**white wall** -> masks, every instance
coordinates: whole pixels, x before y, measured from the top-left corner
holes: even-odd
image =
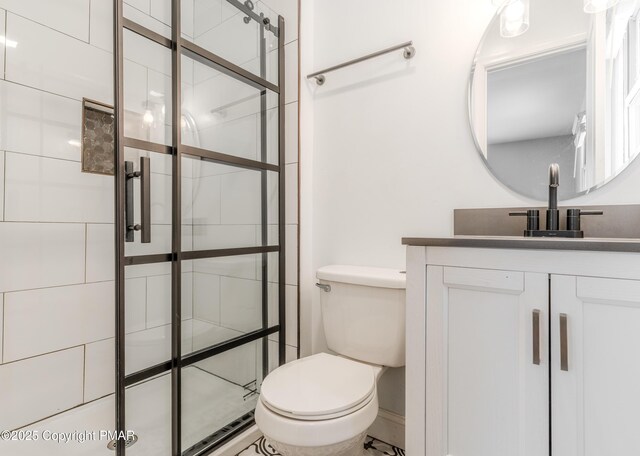
[[[469,207],[527,206],[535,203],[512,192],[491,177],[474,146],[467,119],[467,82],[476,47],[493,13],[490,0],[403,0],[391,2],[382,0],[316,0],[302,6],[301,74],[410,39],[414,40],[418,55],[408,64],[397,54],[365,63],[328,75],[324,87],[319,87],[303,78],[301,98],[302,176],[301,204],[304,209],[301,215],[301,300],[303,353],[322,350],[324,346],[318,302],[319,296],[313,285],[315,267],[335,263],[405,268],[405,249],[401,244],[402,236],[450,236],[453,232],[453,208]],[[636,202],[640,191],[640,163],[636,163],[603,190],[575,200],[574,204],[607,204]],[[402,412],[400,394],[381,397],[382,406]]]

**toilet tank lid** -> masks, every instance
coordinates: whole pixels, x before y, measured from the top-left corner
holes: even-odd
[[[402,289],[406,289],[406,274],[402,271],[395,269],[371,267],[340,265],[330,265],[319,268],[316,275],[318,279],[327,281],[367,286],[385,288]]]

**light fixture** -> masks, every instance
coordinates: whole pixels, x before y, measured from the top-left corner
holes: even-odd
[[[154,120],[153,114],[152,113],[150,109],[147,109],[144,114],[143,117],[143,122],[148,125],[149,125],[153,124]]]
[[[509,38],[516,37],[526,32],[529,28],[529,17],[530,5],[529,0],[511,0],[506,2],[500,13],[500,33],[502,37]]]
[[[499,7],[503,5],[507,0],[492,0],[492,4],[497,7]]]
[[[606,10],[616,5],[621,0],[584,0],[584,11],[587,13],[595,14]]]
[[[80,147],[81,145],[80,141],[78,140],[72,139],[68,141],[68,144],[75,147]]]
[[[0,43],[5,44],[7,47],[16,48],[18,44],[17,42],[6,38],[5,36],[0,36]]]

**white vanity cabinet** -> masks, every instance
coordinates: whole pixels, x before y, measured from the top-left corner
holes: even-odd
[[[407,454],[433,456],[593,456],[640,455],[640,254],[581,251],[504,250],[481,248],[427,247],[408,248],[407,317]]]
[[[587,277],[551,275],[551,321],[552,371],[552,450],[554,455],[572,456],[609,455],[640,455],[640,281]]]
[[[443,435],[444,454],[476,456],[503,455],[542,456],[548,454],[549,405],[546,399],[549,390],[547,349],[548,295],[548,278],[546,274],[436,266],[427,266],[427,308],[426,345],[427,383],[434,385],[432,401],[444,400],[442,413],[430,415],[432,419],[427,425],[429,435]]]

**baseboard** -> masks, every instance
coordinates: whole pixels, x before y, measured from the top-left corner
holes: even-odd
[[[369,428],[368,433],[370,436],[382,441],[403,449],[405,448],[405,417],[386,410],[380,409],[377,417],[372,426]]]
[[[259,439],[262,435],[256,425],[254,425],[209,455],[212,456],[235,456],[248,447],[254,442]]]

